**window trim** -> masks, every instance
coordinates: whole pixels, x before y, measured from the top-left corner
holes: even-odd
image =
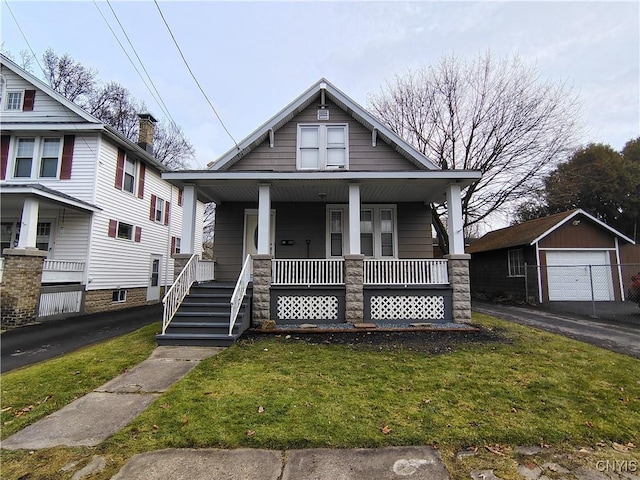
[[[25,89],[19,90],[21,89],[6,89],[5,87],[5,91],[3,97],[4,104],[3,106],[3,111],[12,112],[22,112],[23,110],[25,94]],[[13,94],[20,94],[19,104],[18,108],[9,108],[9,96]]]
[[[365,210],[372,210],[373,214],[373,256],[367,256],[364,258],[373,259],[399,259],[398,240],[398,227],[397,204],[360,204],[360,211]],[[326,258],[343,258],[348,249],[349,243],[349,208],[348,204],[326,204],[325,253]],[[343,245],[342,247],[343,255],[335,256],[331,256],[330,213],[333,210],[342,210],[343,234]],[[381,217],[380,210],[392,210],[393,231],[384,233],[393,233],[393,256],[382,256],[382,238]],[[360,250],[362,253],[362,244]]]
[[[508,269],[508,277],[512,278],[521,277],[525,277],[525,273],[524,250],[521,248],[517,249],[511,249],[507,251]],[[515,259],[512,257],[516,257]]]
[[[349,123],[299,123],[297,126],[296,149],[296,169],[304,171],[349,170]],[[318,128],[318,165],[315,167],[302,167],[301,164],[301,133],[304,128]],[[328,165],[327,162],[329,146],[327,140],[328,139],[327,130],[333,127],[342,127],[344,131],[344,165]]]
[[[135,225],[125,222],[117,221],[116,227],[115,238],[121,240],[129,241],[133,242],[135,237]],[[131,227],[131,232],[130,237],[126,237],[120,236],[120,226],[122,225],[126,225]]]
[[[38,136],[17,136],[12,139],[10,149],[10,157],[11,161],[7,171],[11,173],[11,179],[16,180],[22,180],[26,179],[35,180],[59,180],[60,178],[62,163],[62,157],[64,146],[64,137],[58,136],[36,135]],[[56,176],[42,176],[41,173],[43,162],[44,147],[46,140],[58,140],[58,152],[56,166]],[[18,147],[21,140],[33,140],[34,142],[29,176],[17,176],[18,154]],[[49,159],[54,157],[45,157]]]
[[[127,299],[127,289],[124,289],[118,288],[112,291],[112,303],[126,303]],[[118,299],[114,301],[114,297],[117,295]]]
[[[125,154],[125,155],[122,173],[122,180],[121,189],[122,191],[135,196],[137,195],[137,185],[139,177],[139,168],[138,161],[130,156]],[[132,190],[130,191],[125,187],[126,179],[128,174],[127,171],[127,164],[133,164],[133,175],[129,175],[132,177]]]

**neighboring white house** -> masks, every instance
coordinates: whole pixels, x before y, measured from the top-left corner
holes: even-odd
[[[149,114],[140,116],[140,142],[136,144],[69,101],[6,57],[1,56],[0,93],[1,162],[0,173],[1,245],[5,272],[2,281],[2,317],[10,317],[11,285],[17,277],[8,278],[9,256],[36,248],[45,252],[38,316],[82,311],[90,313],[158,302],[166,286],[173,283],[173,253],[201,253],[204,204],[197,202],[195,212],[195,230],[185,234],[194,240],[191,245],[182,244],[182,191],[161,178],[161,173],[168,170],[151,156],[154,118]]]

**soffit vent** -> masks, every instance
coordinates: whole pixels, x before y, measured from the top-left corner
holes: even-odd
[[[329,120],[329,110],[327,109],[319,109],[317,112],[317,120]]]

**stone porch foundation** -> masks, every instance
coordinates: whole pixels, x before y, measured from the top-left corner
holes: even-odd
[[[3,328],[20,326],[36,321],[39,301],[43,266],[47,252],[32,248],[16,248],[14,249],[4,249],[3,254],[5,258],[2,286],[0,291],[1,321]]]
[[[443,257],[448,260],[448,270],[449,280],[452,290],[452,321],[455,323],[471,323],[471,303],[469,273],[469,263],[471,256],[467,254],[450,254]]]
[[[347,323],[356,323],[363,322],[364,316],[364,291],[363,287],[364,275],[364,255],[358,254],[346,254],[344,258],[345,286],[345,315]]]
[[[271,287],[272,263],[273,256],[269,254],[256,254],[252,256],[253,264],[253,281],[252,320],[253,326],[260,326],[264,322],[271,319],[270,291]]]

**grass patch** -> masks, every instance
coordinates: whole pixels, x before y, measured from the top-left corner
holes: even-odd
[[[59,470],[70,461],[77,462],[76,471],[97,454],[107,458],[108,467],[91,478],[110,479],[133,454],[170,447],[240,447],[286,449],[312,447],[374,447],[392,445],[438,445],[452,479],[468,478],[471,468],[494,469],[501,478],[517,479],[515,446],[549,444],[560,460],[593,466],[593,457],[576,455],[576,447],[606,445],[609,459],[612,442],[640,444],[640,361],[567,338],[474,313],[474,322],[490,332],[482,342],[456,343],[452,349],[438,348],[439,355],[404,347],[362,349],[359,345],[311,344],[305,341],[267,336],[238,344],[203,362],[155,402],[131,424],[95,448],[58,448],[35,451],[2,452],[3,478],[70,478]],[[23,415],[44,415],[103,383],[150,354],[157,325],[82,351],[2,376],[3,406],[10,397],[14,407],[32,404],[54,391],[53,398]],[[455,452],[470,446],[480,446],[477,456],[456,461]],[[482,448],[487,445],[498,446],[505,454],[499,457]],[[23,419],[9,416],[13,433]]]
[[[159,324],[153,324],[129,334],[95,345],[89,346],[64,356],[44,361],[32,366],[5,373],[0,376],[1,384],[0,403],[3,409],[1,416],[2,427],[1,438],[5,438],[66,405],[75,399],[91,391],[147,358],[156,346],[155,335],[159,330]]]
[[[205,361],[125,429],[108,441],[111,446],[137,452],[170,447],[252,447],[281,449],[313,447],[373,447],[389,445],[449,445],[457,448],[486,444],[595,443],[601,441],[638,442],[640,427],[640,361],[559,336],[477,314],[474,321],[488,329],[499,329],[509,342],[458,345],[452,353],[436,356],[401,349],[392,351],[361,351],[343,345],[314,345],[289,339],[269,337],[237,345]]]

